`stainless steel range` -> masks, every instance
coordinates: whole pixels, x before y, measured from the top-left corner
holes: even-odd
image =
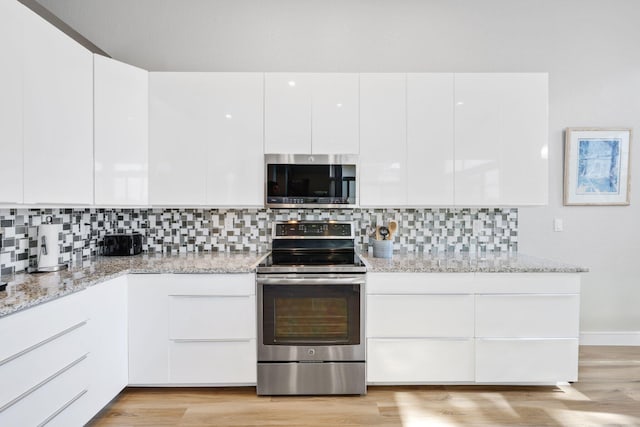
[[[258,339],[257,394],[265,395],[366,394],[364,313],[365,281],[366,268],[355,251],[353,223],[334,221],[316,222],[306,221],[276,222],[273,229],[272,253],[257,269],[258,323]]]

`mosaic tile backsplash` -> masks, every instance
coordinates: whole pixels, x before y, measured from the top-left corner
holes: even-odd
[[[394,237],[394,250],[404,252],[518,251],[518,210],[513,208],[453,209],[357,209],[342,210],[288,209],[174,209],[160,208],[138,209],[0,209],[0,261],[2,274],[18,273],[35,264],[37,259],[37,227],[50,216],[55,224],[62,224],[58,242],[61,246],[60,263],[76,262],[100,254],[104,235],[111,233],[140,232],[145,237],[142,251],[170,253],[201,251],[240,251],[267,252],[270,246],[271,226],[272,222],[292,219],[303,220],[343,220],[355,222],[356,242],[361,252],[369,251],[369,237],[377,225],[385,225],[392,219],[398,222],[399,228]]]

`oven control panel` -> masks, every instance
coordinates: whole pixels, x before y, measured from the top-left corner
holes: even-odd
[[[351,223],[345,222],[326,222],[291,221],[287,222],[279,222],[275,224],[274,233],[274,238],[353,238],[353,228]]]

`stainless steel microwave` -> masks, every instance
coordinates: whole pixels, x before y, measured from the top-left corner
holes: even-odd
[[[265,154],[265,206],[272,208],[354,208],[358,206],[357,167],[357,155],[279,154]]]

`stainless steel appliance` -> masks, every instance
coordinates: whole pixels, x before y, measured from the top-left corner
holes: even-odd
[[[265,395],[366,394],[365,350],[365,267],[355,250],[353,224],[346,222],[327,221],[323,222],[291,221],[275,223],[273,230],[272,253],[257,269],[258,327],[258,339],[257,394]]]
[[[276,208],[294,208],[298,207],[325,208],[335,207],[348,208],[356,207],[358,203],[357,178],[357,155],[319,155],[265,154],[265,203],[267,207]]]
[[[139,233],[125,233],[121,234],[107,234],[104,238],[103,255],[108,256],[123,256],[136,255],[142,253],[142,235]]]

